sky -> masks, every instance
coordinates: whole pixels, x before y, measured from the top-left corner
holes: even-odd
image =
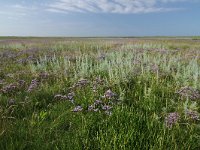
[[[112,36],[200,36],[200,0],[0,0],[0,36],[54,36],[77,37]]]

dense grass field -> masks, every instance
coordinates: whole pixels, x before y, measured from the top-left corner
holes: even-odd
[[[189,150],[200,150],[200,144],[200,40],[197,38],[172,38],[87,38],[0,38],[0,150],[27,150],[64,149],[69,150],[73,149],[94,150],[98,149],[107,150]]]

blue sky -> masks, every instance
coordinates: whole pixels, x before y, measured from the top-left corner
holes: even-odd
[[[0,0],[0,36],[183,36],[200,35],[200,0]]]

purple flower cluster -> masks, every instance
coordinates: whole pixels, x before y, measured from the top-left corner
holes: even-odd
[[[9,50],[5,50],[7,51],[2,52],[1,57],[3,58],[5,58],[8,59],[6,58],[13,59],[17,57],[17,53],[13,51]]]
[[[83,87],[85,86],[90,82],[86,79],[82,79],[80,80],[72,86],[72,88]]]
[[[14,83],[12,83],[10,84],[5,86],[1,89],[2,93],[10,93],[14,92],[18,90],[18,84]]]
[[[105,92],[103,97],[102,98],[112,99],[112,98],[116,96],[115,92],[114,94],[110,89]]]
[[[53,97],[58,100],[63,100],[67,99],[67,96],[65,95],[57,94]]]
[[[83,110],[84,109],[80,106],[76,106],[72,111],[75,112],[79,112]]]
[[[187,110],[186,112],[186,116],[190,119],[195,121],[199,120],[199,113],[197,111]]]
[[[29,58],[23,58],[19,59],[16,61],[17,63],[25,65],[31,62],[35,64],[37,63],[37,59],[32,56],[27,57]]]
[[[37,88],[39,84],[39,81],[37,79],[33,79],[31,82],[30,86],[29,86],[27,91],[30,92],[31,92]]]
[[[72,103],[74,103],[74,98],[75,94],[72,92],[70,92],[70,94],[69,92],[67,96],[65,95],[58,94],[54,96],[55,99],[60,100],[68,100]]]
[[[99,111],[99,108],[95,108],[97,107],[95,105],[92,105],[88,106],[88,111],[92,111],[95,112]]]
[[[91,105],[88,107],[88,111],[93,112],[91,111],[95,112],[99,111],[103,111],[106,113],[104,114],[111,115],[111,111],[112,107],[109,105],[104,104],[101,100],[95,100],[95,102]]]
[[[105,114],[110,115],[112,114],[111,110],[112,108],[111,104],[114,105],[113,100],[115,100],[117,95],[114,93],[109,89],[110,90],[108,90],[103,94],[105,95],[100,97],[104,99],[100,100],[95,100],[95,102],[91,105],[88,107],[88,111],[92,111],[96,112],[99,111],[103,111]]]
[[[74,92],[70,92],[69,94],[68,92],[67,98],[71,101],[73,101],[74,96],[75,96]]]
[[[102,108],[102,110],[109,111],[113,108],[112,107],[108,105],[104,105]]]
[[[15,83],[11,83],[2,87],[1,92],[4,93],[12,93],[17,91],[22,88],[24,88],[25,84],[25,81],[23,80],[19,80],[19,81]],[[5,82],[2,82],[3,85]]]
[[[170,128],[179,121],[180,117],[178,113],[176,112],[172,112],[174,113],[169,113],[168,116],[165,117],[165,125]]]
[[[111,112],[113,105],[114,107],[114,100],[116,100],[117,95],[114,93],[109,89],[104,94],[104,96],[100,96],[100,99],[95,100],[92,105],[87,106],[87,109],[84,111],[91,112],[103,112],[108,115],[110,115],[113,113]],[[104,84],[104,80],[100,79],[101,78],[97,78],[92,82],[91,82],[86,79],[82,79],[80,80],[71,87],[70,88],[71,91],[76,91],[76,88],[80,88],[78,87],[84,88],[87,86],[92,84],[92,90],[95,92],[97,92],[97,90],[98,86]],[[73,92],[71,92],[66,95],[64,95],[58,94],[54,96],[55,99],[60,100],[68,100],[74,104],[75,106],[75,108],[71,111],[74,112],[79,112],[84,110],[81,105],[77,105],[75,100],[74,99],[75,93]],[[91,84],[89,84],[90,82]]]
[[[102,108],[103,111],[104,109],[105,113],[105,114],[110,115],[113,113],[111,111],[112,107],[108,105],[104,105]]]
[[[88,107],[88,111],[91,111],[96,112],[100,110],[101,106],[103,103],[101,100],[95,100],[95,102],[91,105]]]
[[[101,105],[103,102],[100,100],[95,100],[94,105]]]
[[[175,93],[179,94],[182,98],[188,98],[192,100],[200,99],[200,91],[192,88],[193,87],[189,87],[185,86],[187,87],[183,87]]]

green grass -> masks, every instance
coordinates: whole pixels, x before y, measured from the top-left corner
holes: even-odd
[[[171,150],[186,149],[200,149],[200,128],[198,119],[191,118],[186,112],[189,110],[193,112],[198,116],[200,111],[200,93],[198,93],[200,89],[200,45],[196,40],[186,39],[145,39],[141,38],[137,39],[110,39],[96,38],[92,39],[80,38],[41,38],[23,38],[18,41],[5,43],[0,43],[0,145],[0,149],[4,150],[11,149],[85,149],[91,150],[100,149],[104,150],[123,149],[131,150],[136,149],[160,150],[167,149]],[[180,118],[170,127],[166,125],[166,119],[169,113],[177,112]],[[67,98],[56,98],[55,96],[59,94],[65,96],[73,92],[74,94],[74,103],[70,102]],[[95,105],[98,111],[88,111],[88,107],[93,104],[96,100],[101,100],[103,104]],[[115,94],[109,98],[103,97],[109,89]],[[183,87],[191,87],[192,91],[181,92],[177,93]],[[108,105],[112,107],[111,111],[106,112],[101,106]],[[84,109],[78,112],[72,112],[76,106],[80,106]],[[33,88],[29,93],[30,86],[33,79],[37,79],[38,83],[32,84]],[[6,87],[12,83],[16,88],[11,89],[11,85],[5,92]],[[25,80],[24,84],[20,86],[19,80]],[[83,79],[87,79],[87,83],[83,84]],[[191,95],[195,97],[191,99]]]

